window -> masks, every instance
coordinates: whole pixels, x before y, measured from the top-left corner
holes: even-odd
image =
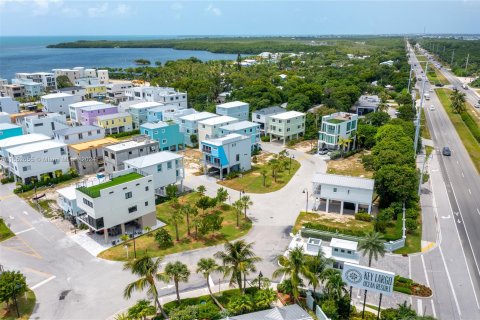
[[[83,134],[81,133],[79,133],[78,136],[79,139],[83,139]]]
[[[35,126],[33,127],[38,127],[43,126],[43,123],[37,123],[33,125]]]
[[[348,250],[347,253],[350,254],[353,252],[350,250]]]
[[[161,132],[164,133],[165,133],[165,129],[162,129]]]
[[[27,171],[31,169],[31,166],[25,166],[21,169],[24,171]]]
[[[92,208],[93,208],[93,203],[85,198],[83,198],[83,203]]]
[[[240,155],[238,154],[236,154],[236,161],[240,161]]]
[[[158,164],[157,167],[157,172],[161,172],[162,170],[162,164]]]
[[[338,252],[338,248],[334,248],[334,251],[337,252]]]
[[[148,206],[148,201],[146,201],[145,204],[145,206]]]
[[[179,170],[176,170],[176,177],[179,177]]]
[[[92,134],[92,132],[90,131],[88,131],[88,136],[91,136]]]
[[[162,139],[162,144],[166,144],[167,142],[167,140],[166,139]]]
[[[132,192],[129,192],[125,193],[125,199],[133,198],[132,197]]]
[[[256,119],[260,119],[260,115],[257,114],[256,117]]]
[[[66,153],[66,152],[65,148],[61,147],[60,149],[61,155],[65,155]]]
[[[149,191],[149,186],[146,186],[145,189],[145,191]]]
[[[337,192],[337,188],[333,188],[333,192]]]
[[[111,159],[115,159],[115,154],[111,153]]]
[[[137,211],[137,206],[136,205],[128,208],[128,213],[132,213]]]
[[[69,136],[67,134],[64,138],[64,140],[68,140],[69,138]]]
[[[53,165],[55,165],[59,163],[59,160],[58,159],[54,159],[53,161]]]
[[[173,162],[169,161],[167,163],[167,169],[171,169],[172,167],[172,163]]]
[[[179,161],[177,158],[175,161],[175,165],[178,166],[179,162]]]
[[[98,128],[97,133],[98,134],[100,134],[100,130]]]
[[[343,249],[341,249],[341,253],[345,253],[345,250]]]
[[[104,156],[107,157],[108,157],[108,152],[106,151],[104,151]]]

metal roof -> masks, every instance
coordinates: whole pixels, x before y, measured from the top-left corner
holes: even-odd
[[[281,113],[274,115],[269,116],[272,118],[279,119],[283,120],[290,119],[301,116],[305,116],[305,114],[300,112],[294,111],[289,111]]]
[[[227,125],[220,127],[220,129],[231,131],[235,131],[239,130],[246,129],[254,127],[258,127],[261,125],[259,124],[254,122],[246,121],[241,121],[239,122],[238,122]]]
[[[340,175],[316,173],[312,178],[312,182],[314,183],[345,187],[361,189],[372,190],[374,189],[374,180],[372,179]]]
[[[51,138],[43,134],[31,133],[33,134],[22,135],[8,138],[1,140],[0,141],[0,149],[2,149],[21,145],[26,144],[32,143],[40,141],[50,140]]]
[[[103,130],[103,128],[91,125],[81,125],[83,126],[78,126],[66,128],[65,129],[55,130],[54,133],[58,135],[67,135],[81,133],[90,131],[99,130],[99,129]]]
[[[24,145],[14,147],[10,148],[7,150],[9,154],[15,155],[19,155],[36,152],[38,151],[45,150],[62,147],[68,146],[64,143],[58,141],[52,140],[44,140],[46,141],[41,141]]]
[[[169,151],[160,151],[162,152],[153,153],[148,155],[127,160],[124,161],[124,165],[125,164],[135,168],[144,168],[148,167],[169,161],[183,158],[183,156],[177,154]]]
[[[214,117],[200,121],[199,123],[203,125],[216,125],[226,123],[232,121],[238,121],[238,119],[233,117],[227,116],[217,116],[219,117]]]
[[[253,113],[257,114],[266,115],[272,115],[286,112],[287,111],[283,108],[278,106],[272,106],[270,107],[269,107],[254,111]]]
[[[241,315],[228,317],[222,320],[314,320],[306,311],[296,304],[280,307],[275,307],[275,308]]]
[[[73,97],[73,95],[65,93],[52,93],[54,94],[50,94],[42,96],[40,97],[43,99],[52,99],[68,97]]]
[[[224,108],[226,109],[239,107],[244,106],[249,106],[248,103],[239,101],[231,101],[233,102],[229,102],[217,105],[216,107],[219,108]]]
[[[189,121],[197,121],[206,119],[214,117],[218,116],[217,115],[212,113],[206,112],[198,112],[200,113],[195,113],[183,116],[178,119]]]

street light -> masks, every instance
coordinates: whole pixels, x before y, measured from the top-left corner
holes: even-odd
[[[245,191],[244,190],[240,190],[239,193],[239,201],[244,193],[245,195]]]
[[[258,283],[259,288],[257,289],[261,290],[261,280],[263,276],[262,272],[260,270],[259,277],[259,285]]]
[[[306,209],[305,211],[307,214],[308,210],[308,195],[309,197],[308,193],[308,189],[306,188],[304,188],[302,193],[306,193]]]
[[[289,174],[291,174],[291,170],[292,160],[293,159],[295,158],[293,154],[288,158],[290,158],[289,169]]]
[[[136,259],[136,245],[135,238],[135,234],[136,228],[134,223],[133,228],[133,236],[134,252],[134,259]]]

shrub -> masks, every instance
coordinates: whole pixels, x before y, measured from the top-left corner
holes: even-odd
[[[329,300],[325,300],[321,305],[321,308],[327,317],[334,319],[337,319],[338,317],[337,307],[335,301],[332,299],[327,299]]]
[[[394,286],[393,290],[399,292],[404,293],[410,295],[412,294],[411,288],[401,287]]]
[[[276,299],[276,295],[274,291],[269,288],[265,290],[259,290],[255,293],[254,297],[254,301],[255,307],[258,310],[266,309],[270,307],[271,303],[275,301]]]
[[[124,132],[113,134],[107,135],[107,137],[118,138],[126,137],[140,134],[140,130],[134,130],[132,131]]]
[[[12,177],[6,177],[8,178],[4,178],[0,180],[1,182],[1,184],[5,184],[9,183],[14,182],[14,178]]]
[[[411,288],[411,291],[413,295],[417,296],[426,297],[430,297],[432,294],[432,290],[428,287],[420,284],[414,283]]]
[[[395,281],[394,285],[397,286],[402,286],[411,287],[413,284],[414,283],[413,280],[408,278],[397,275],[394,280]]]
[[[355,219],[357,220],[369,222],[372,220],[372,216],[370,214],[363,212],[359,212],[355,214]]]
[[[155,234],[155,239],[160,249],[165,249],[169,248],[173,246],[173,241],[171,236],[166,229],[160,228]]]
[[[51,184],[55,184],[66,181],[78,177],[78,175],[75,171],[70,173],[61,175],[57,177],[41,180],[37,182],[36,183],[37,188]],[[19,186],[18,187],[14,189],[14,193],[21,193],[32,190],[33,190],[35,186],[34,182],[29,184],[19,184]]]
[[[419,214],[418,210],[415,208],[408,208],[410,209],[406,209],[406,216],[407,220],[409,218],[415,220],[418,218]]]
[[[227,174],[225,178],[228,180],[230,180],[238,177],[239,176],[239,172],[235,171],[231,171],[231,172]]]
[[[342,229],[340,230],[336,228],[323,225],[323,224],[312,222],[308,222],[304,224],[305,228],[310,228],[310,229],[326,231],[334,233],[339,233],[347,235],[349,235],[357,237],[362,237],[366,236],[364,231],[360,231],[348,229]]]
[[[249,295],[240,295],[232,298],[228,304],[228,309],[231,313],[236,315],[250,312],[254,309],[254,305],[252,299]]]
[[[407,232],[411,233],[411,232],[415,231],[418,227],[418,222],[416,220],[407,218],[406,221],[406,226]]]
[[[331,160],[335,160],[341,157],[341,155],[340,151],[332,151],[330,154],[330,158]]]
[[[293,292],[293,286],[290,279],[286,279],[279,284],[278,283],[277,290],[282,293],[291,295]]]
[[[262,136],[261,139],[262,142],[269,142],[270,141],[270,137],[268,136]]]

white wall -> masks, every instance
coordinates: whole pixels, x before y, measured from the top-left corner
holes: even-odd
[[[43,103],[43,111],[48,112],[54,112],[64,114],[69,114],[69,105],[76,102],[75,100],[75,96],[64,96],[66,97],[50,98],[46,99],[42,97],[41,100],[42,105]]]
[[[17,101],[10,97],[0,97],[0,112],[6,112],[10,114],[18,113],[19,111],[19,104]]]
[[[101,139],[105,137],[105,130],[102,128],[98,127],[93,130],[86,131],[81,133],[81,138],[79,133],[72,134],[68,135],[68,138],[62,135],[55,134],[53,138],[58,141],[68,144],[73,144],[94,140]]]
[[[142,168],[135,168],[146,173],[153,176],[154,184],[154,188],[156,189],[160,188],[165,187],[171,184],[175,184],[181,180],[183,180],[184,174],[183,159],[178,159],[178,166],[175,164],[175,160],[171,160],[171,165],[172,165],[171,169],[168,169],[167,162],[159,163],[162,167],[160,173],[157,168],[157,164],[148,167]],[[133,167],[125,163],[125,169],[133,168]],[[179,176],[177,179],[176,172],[179,169]]]
[[[51,117],[43,117],[39,118],[31,117],[27,117],[24,122],[24,129],[27,134],[37,133],[46,135],[53,138],[54,135],[53,130],[59,130],[64,129],[70,127],[66,123],[66,116],[58,114],[57,116]]]
[[[364,189],[359,189],[343,187],[337,186],[325,185],[321,184],[321,198],[326,198],[339,201],[343,200],[346,202],[369,204],[371,203],[373,195],[373,190],[371,191]],[[337,192],[332,191],[335,188],[337,188]]]

